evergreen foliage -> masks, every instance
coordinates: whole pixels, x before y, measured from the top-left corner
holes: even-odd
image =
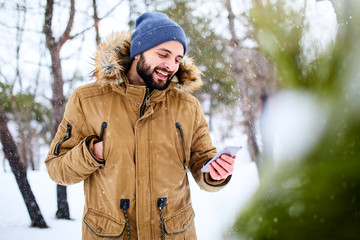
[[[358,66],[360,45],[359,43],[360,29],[358,24],[360,19],[360,3],[356,0],[347,1],[343,4],[335,4],[340,24],[336,42],[322,55],[309,65],[305,63],[300,43],[303,30],[301,26],[301,12],[286,8],[283,0],[279,0],[274,4],[269,1],[265,4],[258,0],[253,10],[253,19],[256,27],[258,42],[265,53],[271,58],[278,68],[279,80],[283,89],[304,90],[327,105],[329,114],[322,136],[309,152],[305,154],[297,161],[288,161],[275,168],[269,165],[264,166],[267,173],[261,180],[260,186],[257,192],[246,208],[241,212],[233,228],[231,239],[282,239],[286,240],[307,239],[357,239],[360,233],[360,126],[360,110],[359,106],[360,86],[360,75]],[[269,162],[273,161],[273,156],[263,156],[263,162]]]
[[[24,124],[22,125],[28,126],[32,121],[36,121],[38,127],[40,127],[39,132],[42,136],[46,137],[47,134],[50,130],[50,109],[40,102],[36,101],[36,95],[28,91],[18,93],[14,95],[12,92],[13,86],[5,83],[0,83],[0,90],[1,88],[0,97],[0,103],[1,101],[3,111],[8,114],[12,121],[16,119],[10,116],[17,114],[21,118],[19,124]],[[31,131],[30,129],[27,130]]]
[[[196,12],[191,6],[192,1],[186,0],[175,1],[177,6],[172,6],[167,10],[163,11],[171,18],[179,24],[184,30],[188,39],[188,50],[187,55],[195,58],[196,64],[200,67],[204,74],[203,78],[204,84],[202,88],[201,95],[207,95],[211,100],[211,108],[216,109],[224,105],[228,105],[235,102],[237,98],[237,92],[235,79],[231,75],[230,58],[227,51],[228,40],[214,32],[214,30],[211,26],[211,21],[203,16],[196,16],[192,13]],[[197,97],[202,98],[198,94]]]

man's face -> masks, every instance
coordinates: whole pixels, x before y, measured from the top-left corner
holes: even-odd
[[[183,57],[184,50],[183,46],[180,42],[174,41],[168,41],[146,51],[139,55],[139,59],[136,66],[137,72],[142,79],[145,83],[148,88],[153,89],[162,90],[166,89],[169,85],[173,76],[178,71],[180,62]]]

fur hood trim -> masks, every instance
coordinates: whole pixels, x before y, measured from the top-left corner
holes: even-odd
[[[95,63],[95,69],[92,75],[99,81],[119,85],[126,79],[126,74],[131,65],[130,54],[131,37],[130,33],[123,32],[121,33],[114,33],[107,37],[105,41],[101,43],[97,50],[96,55],[94,59]],[[193,92],[200,88],[203,83],[201,78],[202,74],[201,70],[194,64],[192,59],[186,56],[185,55],[180,64],[179,69],[172,81],[174,82],[178,82],[178,87],[186,91]]]

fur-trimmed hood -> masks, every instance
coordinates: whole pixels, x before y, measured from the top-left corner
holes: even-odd
[[[131,65],[130,55],[131,37],[130,33],[126,32],[114,33],[107,37],[105,41],[101,43],[97,50],[95,58],[95,69],[93,75],[98,81],[113,83],[119,86],[126,78],[126,74]],[[179,70],[175,75],[172,81],[174,82],[178,82],[178,87],[186,91],[193,92],[200,88],[203,83],[201,78],[202,74],[201,70],[194,64],[191,58],[184,56],[180,64]]]

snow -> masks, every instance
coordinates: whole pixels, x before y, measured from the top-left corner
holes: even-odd
[[[316,59],[317,55],[325,50],[331,43],[335,41],[336,35],[338,30],[337,23],[337,19],[335,11],[330,1],[324,1],[316,2],[313,0],[307,0],[307,4],[306,17],[305,24],[307,28],[307,33],[303,35],[302,43],[305,55],[308,57],[307,61],[310,62]]]
[[[9,171],[0,173],[0,181],[2,182],[1,191],[4,195],[0,199],[1,208],[0,209],[0,239],[38,239],[81,239],[81,217],[84,200],[82,187],[82,183],[68,187],[68,199],[70,203],[70,213],[73,219],[72,221],[58,220],[55,219],[55,213],[57,208],[56,195],[56,184],[49,178],[45,169],[37,171],[28,171],[28,177],[31,187],[41,211],[49,227],[48,229],[41,229],[28,227],[32,224],[22,197],[15,180],[13,173]]]
[[[267,123],[267,126],[272,126],[263,129],[263,133],[264,145],[273,147],[270,148],[274,155],[273,157],[277,164],[279,164],[284,161],[295,160],[301,158],[302,155],[307,153],[320,137],[326,124],[326,120],[329,113],[325,110],[328,109],[313,96],[306,92],[302,91],[280,91],[269,99],[264,108],[263,115],[263,121]]]
[[[28,178],[32,189],[44,218],[50,228],[46,229],[29,228],[31,222],[27,210],[20,192],[17,186],[13,173],[6,168],[7,172],[1,171],[0,176],[0,191],[2,194],[0,200],[0,240],[10,240],[30,239],[73,240],[81,239],[81,229],[84,199],[83,192],[83,184],[79,183],[68,187],[68,199],[72,221],[54,219],[57,208],[56,195],[56,184],[50,179],[43,165],[39,171],[28,171]],[[216,240],[222,239],[223,233],[229,229],[235,219],[238,212],[241,208],[257,189],[258,185],[257,169],[254,163],[250,161],[245,151],[241,151],[237,156],[235,168],[232,179],[227,187],[216,193],[211,193],[200,190],[191,176],[189,176],[193,205],[195,212],[195,222],[199,239]]]

